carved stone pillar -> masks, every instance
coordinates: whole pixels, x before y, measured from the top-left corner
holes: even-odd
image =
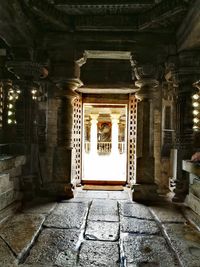
[[[69,198],[73,197],[73,194],[71,182],[71,168],[72,146],[72,138],[73,116],[73,105],[72,103],[77,94],[74,91],[81,85],[81,81],[76,76],[68,79],[60,78],[56,81],[57,89],[55,97],[59,99],[60,103],[57,112],[57,144],[54,150],[53,161],[53,181],[51,190],[54,195],[58,198]],[[63,74],[63,70],[62,68],[61,74]],[[72,66],[72,70],[75,65]]]
[[[79,83],[78,81],[66,81],[59,84],[60,90],[56,95],[60,101],[60,105],[57,112],[57,146],[55,147],[53,159],[53,181],[55,193],[57,197],[64,198],[68,198],[73,197],[73,194],[71,186],[71,170],[72,136],[72,126],[73,110],[72,101],[76,95],[73,91],[78,87]]]
[[[194,62],[200,62],[196,58],[195,54],[188,51],[179,55],[180,62],[178,71],[176,74],[176,81],[177,85],[176,92],[175,109],[176,107],[175,116],[175,142],[174,147],[177,151],[177,160],[176,187],[174,191],[175,194],[173,198],[173,202],[183,202],[188,192],[189,188],[189,179],[186,173],[182,169],[182,160],[186,159],[190,159],[193,153],[193,144],[194,140],[193,125],[193,118],[192,95],[197,91],[192,85],[197,79],[199,75],[200,71],[200,66],[194,66]]]
[[[134,201],[139,201],[143,202],[157,199],[157,186],[155,183],[155,179],[154,174],[155,170],[154,155],[154,139],[153,141],[154,133],[154,120],[153,122],[154,106],[153,106],[156,93],[156,88],[158,83],[155,79],[151,79],[149,74],[147,75],[143,72],[138,75],[139,80],[135,84],[141,89],[136,93],[136,97],[140,100],[137,106],[137,139],[136,158],[137,156],[136,165],[136,182],[132,188],[132,196]]]

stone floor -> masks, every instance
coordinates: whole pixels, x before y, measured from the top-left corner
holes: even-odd
[[[173,206],[169,204],[151,205],[147,206],[130,201],[128,190],[115,192],[103,191],[82,191],[79,188],[74,199],[58,203],[54,203],[38,200],[25,208],[22,212],[3,222],[0,228],[0,267],[14,266],[31,267],[38,267],[43,266],[48,267],[55,266],[60,267],[81,266],[88,267],[93,266],[118,267],[154,267],[158,266],[165,267],[181,266],[188,267],[200,267],[200,233],[183,217],[181,207]]]

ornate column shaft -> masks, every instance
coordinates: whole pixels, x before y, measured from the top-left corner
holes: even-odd
[[[155,170],[154,155],[154,145],[153,134],[154,130],[153,113],[154,109],[153,102],[155,97],[156,91],[156,87],[158,83],[155,79],[151,79],[150,76],[143,73],[143,75],[138,75],[136,85],[140,88],[136,95],[139,100],[137,107],[137,150],[136,171],[136,182],[133,186],[132,191],[133,200],[142,202],[157,199],[157,186],[155,183],[155,179],[154,174]]]
[[[118,126],[120,114],[111,114],[112,128],[112,154],[117,155],[119,154],[118,145],[119,128],[119,124]]]
[[[98,115],[99,114],[90,114],[91,120],[90,136],[90,152],[92,155],[96,155],[97,153],[97,127],[98,119],[97,121]]]
[[[54,72],[54,76],[56,79],[57,91],[54,96],[60,100],[60,105],[57,112],[57,145],[54,150],[53,161],[53,179],[51,192],[59,198],[69,198],[73,197],[73,194],[71,182],[71,167],[72,145],[72,138],[73,116],[73,105],[72,103],[77,94],[73,91],[77,89],[77,87],[81,85],[81,81],[77,77],[75,72],[72,78],[72,71],[70,78],[63,78],[64,75],[62,75],[64,73],[63,67],[65,67],[65,65],[60,66],[56,69],[57,78]],[[71,64],[72,69],[73,71],[75,66]],[[70,67],[67,65],[67,69]],[[57,72],[59,69],[60,73]],[[66,76],[68,74],[66,71]]]

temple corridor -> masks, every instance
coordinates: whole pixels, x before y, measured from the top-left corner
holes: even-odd
[[[75,193],[75,198],[70,200],[65,200],[59,203],[47,201],[39,199],[25,207],[22,211],[3,223],[0,232],[0,258],[2,267],[13,267],[17,266],[36,267],[44,266],[71,267],[79,266],[88,267],[96,266],[115,267],[138,267],[155,266],[166,267],[183,266],[198,267],[200,256],[200,235],[195,226],[195,213],[193,213],[193,224],[187,221],[187,216],[189,209],[183,207],[170,204],[167,201],[159,204],[148,203],[148,206],[131,201],[129,189],[125,188],[125,191],[83,191],[79,187]]]

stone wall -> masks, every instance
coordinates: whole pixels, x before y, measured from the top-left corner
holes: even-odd
[[[13,213],[19,208],[23,195],[21,189],[23,185],[23,182],[21,178],[22,170],[21,166],[25,164],[25,157],[23,156],[18,156],[14,157],[10,156],[2,156],[0,160],[0,221],[1,221],[12,214]]]

